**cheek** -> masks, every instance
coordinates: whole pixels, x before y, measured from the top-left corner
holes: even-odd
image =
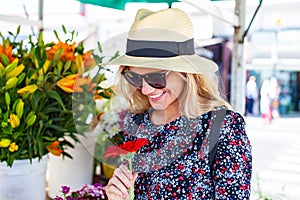
[[[172,87],[170,87],[170,89],[171,93],[174,98],[179,98],[182,94],[185,88],[185,84],[186,85],[184,81],[180,79],[181,80],[174,80],[173,85],[172,83]]]

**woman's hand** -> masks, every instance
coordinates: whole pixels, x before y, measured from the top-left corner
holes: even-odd
[[[117,169],[116,168],[113,175],[110,179],[106,187],[106,193],[108,197],[109,200],[125,200],[129,199],[129,189],[131,186],[131,181],[132,179],[134,184],[138,174],[136,173],[131,174],[128,168],[124,165],[120,165]]]

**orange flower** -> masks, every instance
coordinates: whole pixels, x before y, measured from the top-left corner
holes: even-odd
[[[89,86],[89,91],[92,91],[96,85],[93,82],[92,84],[92,79],[89,77],[83,77],[83,78],[76,74],[72,74],[72,75],[67,76],[61,79],[57,82],[57,85],[63,90],[68,93],[77,92],[83,92],[83,90],[80,86],[87,85]]]
[[[67,76],[61,79],[57,82],[57,85],[63,90],[68,93],[70,93],[74,92],[73,87],[74,89],[74,84],[77,77],[77,74],[74,74]]]
[[[75,91],[78,92],[83,92],[83,88],[82,90],[81,86],[86,85],[90,86],[88,88],[88,90],[89,92],[93,90],[96,85],[93,82],[92,84],[92,79],[89,77],[85,77],[81,78],[78,78],[75,82]]]
[[[92,57],[92,51],[89,51],[85,53],[86,54],[81,55],[82,59],[84,62],[84,68],[85,70],[89,70],[89,69],[94,67],[95,65],[96,67],[96,62]]]
[[[59,143],[59,141],[55,141],[50,145],[46,146],[46,149],[51,153],[56,156],[60,156],[62,153],[62,149],[59,148],[60,141]]]
[[[100,100],[105,99],[103,97],[99,95],[95,95],[94,98],[94,100]]]
[[[7,57],[9,61],[10,64],[15,58],[12,56],[12,45],[11,47],[8,41],[3,45],[0,45],[0,56],[3,54],[5,54]],[[1,58],[0,61],[1,63]]]
[[[106,159],[110,157],[114,157],[113,158],[118,156],[130,153],[134,153],[138,151],[141,147],[149,143],[149,140],[144,138],[138,138],[137,140],[129,141],[119,145],[115,146],[111,146],[106,150],[104,158]]]
[[[63,49],[63,52],[60,59],[63,61],[71,60],[74,61],[76,60],[75,51],[76,45],[75,41],[72,45],[70,45],[61,41],[59,41],[56,45],[53,41],[54,46],[53,46],[48,50],[46,51],[47,57],[47,59],[51,60],[55,54],[56,54],[58,50]]]

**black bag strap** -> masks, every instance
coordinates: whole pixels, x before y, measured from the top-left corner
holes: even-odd
[[[226,115],[226,109],[224,108],[220,108],[222,109],[218,111],[214,111],[216,112],[216,117],[215,119],[211,119],[213,120],[212,123],[211,131],[208,137],[209,141],[209,164],[211,176],[212,177],[213,168],[214,162],[218,147],[218,143],[220,135],[220,130],[222,122],[223,122]],[[214,113],[215,112],[212,112],[212,117]]]
[[[131,135],[134,135],[139,127],[141,123],[143,118],[144,118],[144,113],[139,113],[141,114],[136,114],[133,125],[132,124]]]

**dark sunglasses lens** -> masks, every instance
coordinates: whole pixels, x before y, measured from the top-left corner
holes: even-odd
[[[164,88],[166,86],[166,82],[165,75],[164,73],[151,73],[153,74],[149,74],[145,77],[144,78],[145,80],[151,87],[159,89]]]
[[[128,82],[132,85],[136,87],[141,88],[142,86],[142,77],[139,75],[133,72],[127,71],[129,72],[124,73],[123,75]]]

